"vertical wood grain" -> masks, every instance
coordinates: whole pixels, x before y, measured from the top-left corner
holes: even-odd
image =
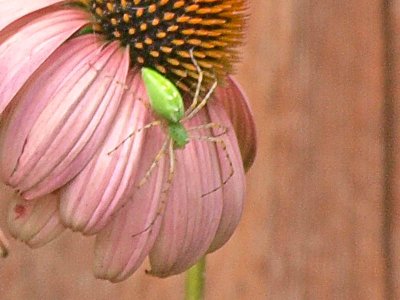
[[[386,111],[385,109],[386,120],[385,124],[386,128],[385,134],[386,140],[386,197],[385,201],[386,205],[386,237],[388,274],[387,287],[389,299],[400,299],[400,124],[399,120],[400,112],[400,42],[399,38],[400,34],[400,5],[399,1],[384,1],[384,6],[385,46],[385,83]]]
[[[266,231],[269,243],[267,276],[269,299],[383,299],[385,292],[385,272],[382,239],[384,219],[383,210],[383,79],[383,37],[380,1],[329,1],[291,1],[290,12],[290,40],[282,46],[282,55],[289,55],[274,75],[273,89],[267,100],[269,124],[272,134],[267,155],[271,157],[271,183],[268,190],[270,206]]]

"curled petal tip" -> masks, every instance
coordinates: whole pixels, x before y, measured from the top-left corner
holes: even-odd
[[[151,277],[164,278],[171,276],[171,274],[167,273],[162,273],[156,272],[150,268],[145,270],[145,274],[151,276]]]
[[[41,198],[27,201],[16,195],[10,205],[8,216],[8,225],[12,236],[24,242],[32,248],[37,248],[46,244],[58,236],[63,232],[64,228],[60,220],[58,212],[58,197],[54,194],[50,194]]]
[[[1,228],[0,229],[0,256],[4,258],[8,256],[9,252],[9,244],[8,240],[5,235]]]

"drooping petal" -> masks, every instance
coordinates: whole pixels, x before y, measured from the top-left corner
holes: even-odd
[[[30,13],[48,6],[59,3],[64,2],[64,0],[36,0],[32,1],[20,0],[11,0],[13,1],[5,0],[0,0],[0,6],[2,11],[0,21],[0,31],[4,29],[8,25],[14,21]]]
[[[148,112],[143,102],[138,99],[145,99],[145,91],[139,73],[135,72],[134,78],[126,82],[129,88],[125,93],[118,113],[116,117],[115,122],[99,152],[93,157],[91,161],[63,190],[61,194],[60,211],[64,224],[74,230],[80,231],[86,234],[95,234],[108,223],[111,216],[126,200],[128,191],[131,191],[139,164],[143,164],[141,157],[144,140],[143,131],[138,132],[131,138],[125,141],[116,151],[110,152],[132,133],[143,127],[146,123]]]
[[[78,10],[65,9],[52,12],[31,20],[2,43],[0,43],[0,114],[2,112],[25,82],[42,63],[64,42],[76,31],[89,21],[86,14]]]
[[[160,149],[164,136],[159,129],[153,128],[147,132],[143,153],[143,157],[137,174],[135,187],[132,195],[128,202],[116,213],[115,219],[102,230],[97,236],[96,241],[94,271],[96,277],[109,280],[113,282],[121,281],[125,279],[129,276],[140,266],[152,247],[158,234],[162,218],[160,214],[162,207],[161,201],[165,201],[162,194],[165,171],[167,165],[165,156],[160,160],[158,165],[151,176],[145,184],[138,189],[137,186],[154,161],[157,153]]]
[[[222,211],[222,190],[220,189],[203,197],[202,196],[219,185],[220,181],[219,167],[216,158],[216,152],[210,151],[215,145],[204,140],[199,141],[192,139],[183,150],[175,150],[176,160],[176,170],[164,215],[162,226],[154,247],[150,252],[151,274],[161,277],[168,276],[182,272],[194,264],[205,254],[216,234]],[[207,123],[203,109],[187,126]]]
[[[1,144],[0,171],[5,182],[19,190],[24,198],[31,199],[44,195],[64,185],[75,176],[89,161],[96,152],[108,133],[120,104],[125,85],[129,63],[129,52],[127,47],[123,52],[117,42],[101,47],[98,39],[90,34],[68,41],[50,57],[27,83],[16,97],[17,105],[6,115]]]
[[[223,210],[222,215],[216,235],[208,251],[208,252],[212,252],[223,246],[229,239],[231,237],[239,222],[242,214],[243,204],[245,196],[245,175],[237,138],[233,130],[229,130],[226,134],[221,137],[225,141],[226,152],[220,144],[218,148],[217,146],[219,165],[221,172],[221,180],[224,181],[229,177],[231,171],[233,171],[233,175],[222,188],[223,194]],[[214,123],[223,124],[230,129],[232,128],[231,122],[224,109],[217,103],[210,103],[208,107],[210,118]]]
[[[217,102],[220,102],[224,107],[230,118],[237,136],[245,170],[248,171],[252,165],[256,156],[257,146],[257,138],[254,118],[247,97],[242,90],[236,80],[231,77],[227,77],[226,81],[224,86],[217,88],[215,95]]]
[[[41,198],[30,201],[27,201],[16,195],[13,199],[10,206],[8,217],[8,224],[10,232],[15,238],[24,242],[34,249],[40,247],[51,241],[62,233],[65,228],[61,222],[58,211],[58,196],[55,194],[50,194]]]

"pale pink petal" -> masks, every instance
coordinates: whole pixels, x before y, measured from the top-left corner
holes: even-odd
[[[160,203],[162,195],[163,181],[167,164],[165,157],[163,158],[147,182],[139,189],[135,187],[132,197],[128,201],[117,213],[114,220],[101,231],[97,236],[96,241],[94,271],[96,277],[109,280],[115,282],[124,280],[129,276],[140,266],[152,247],[159,230],[162,218],[159,214],[162,207]],[[161,147],[163,135],[160,130],[155,128],[148,131],[144,148],[142,162],[136,178],[136,186],[142,179],[153,162],[156,155]]]
[[[222,103],[229,116],[235,130],[238,140],[245,170],[248,171],[252,165],[256,156],[257,146],[257,141],[255,124],[253,115],[247,98],[237,82],[232,77],[228,77],[224,85],[216,89],[215,96],[218,102]]]
[[[24,87],[10,109],[11,113],[6,112],[2,117],[1,123],[3,132],[1,140],[2,144],[0,148],[2,156],[0,161],[2,165],[0,171],[4,179],[10,177],[17,162],[16,154],[22,151],[25,140],[36,120],[52,99],[53,94],[62,88],[65,82],[71,80],[71,76],[76,74],[78,70],[87,63],[87,58],[98,52],[98,40],[89,36],[86,36],[81,38],[75,39],[60,48],[51,59],[46,62],[35,74],[34,78],[30,80],[30,84]],[[9,124],[9,119],[13,117],[13,124]],[[38,82],[46,82],[45,86]],[[31,100],[37,98],[36,102]],[[19,102],[17,106],[15,102]]]
[[[11,0],[13,1],[5,0],[0,0],[1,13],[0,14],[0,31],[12,22],[30,13],[35,11],[46,7],[51,5],[64,2],[64,0],[34,0],[30,1],[22,0]]]
[[[154,247],[150,252],[151,274],[161,277],[168,276],[182,272],[197,262],[206,252],[215,236],[222,213],[222,190],[220,189],[204,197],[202,195],[217,187],[220,183],[219,167],[215,159],[216,153],[209,150],[216,145],[204,141],[191,140],[183,150],[175,150],[176,158],[176,170],[170,194],[164,214],[162,226]],[[184,124],[188,126],[207,123],[203,110],[190,122]]]
[[[0,113],[1,113],[25,82],[32,74],[59,46],[88,21],[88,15],[78,10],[70,10],[58,10],[32,20],[21,28],[2,43],[0,43]]]
[[[131,191],[139,164],[144,164],[141,160],[142,148],[144,141],[143,131],[139,132],[122,144],[119,149],[109,154],[118,144],[131,134],[144,126],[147,119],[148,111],[143,102],[139,100],[145,97],[145,92],[139,72],[135,72],[134,80],[127,81],[129,88],[125,93],[113,127],[107,137],[98,154],[93,157],[91,161],[63,190],[61,194],[60,211],[64,224],[74,230],[80,231],[86,234],[95,234],[107,224],[111,216],[126,200],[127,192]]]
[[[101,42],[91,35],[72,39],[59,48],[46,62],[16,97],[17,105],[7,114],[1,148],[0,169],[5,182],[19,190],[25,199],[32,199],[48,193],[64,185],[81,171],[96,152],[108,133],[120,104],[125,85],[129,64],[129,49],[122,50],[116,42],[103,47],[99,46]]]
[[[226,150],[229,155],[233,169],[233,175],[222,188],[223,194],[223,211],[222,216],[215,238],[208,251],[208,252],[212,252],[223,246],[229,239],[231,237],[239,222],[241,217],[245,195],[245,176],[241,157],[236,136],[234,130],[229,130],[226,135],[221,136],[224,140],[226,144]],[[208,108],[210,118],[214,123],[223,124],[231,129],[232,127],[230,120],[225,111],[218,103],[209,103]],[[228,178],[231,171],[230,164],[225,151],[219,146],[217,148],[222,180]]]
[[[16,195],[15,196],[10,205],[8,217],[8,224],[10,232],[15,238],[24,242],[33,248],[41,247],[49,242],[61,234],[65,228],[62,224],[58,212],[58,196],[54,194],[50,194],[41,198],[30,201],[23,200],[23,199]]]

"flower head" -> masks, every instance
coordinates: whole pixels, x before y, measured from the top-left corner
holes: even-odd
[[[240,39],[243,22],[244,0],[74,1],[38,0],[29,2],[18,0],[2,5],[7,9],[0,11],[0,175],[3,182],[14,189],[9,212],[8,222],[12,235],[33,247],[42,246],[68,228],[86,235],[96,235],[95,276],[113,281],[123,280],[135,271],[146,257],[150,256],[151,274],[163,277],[184,271],[206,253],[218,249],[230,238],[240,219],[244,195],[244,167],[249,168],[255,154],[255,133],[253,120],[247,101],[235,82],[228,75],[237,56],[235,46]],[[196,94],[196,86],[201,76],[196,64],[201,68],[204,80],[198,93],[202,98],[216,80],[224,80],[224,86],[216,89],[207,105],[185,121],[185,127],[200,127],[197,134],[213,138],[193,139],[180,149],[170,149],[169,156],[160,150],[168,133],[163,126],[142,129],[157,117],[146,106],[149,101],[139,70],[143,65],[157,70],[178,86],[185,97],[187,108]],[[219,135],[213,128],[199,126],[210,122],[224,125],[228,132]]]
[[[236,48],[242,37],[242,29],[244,21],[245,0],[224,1],[220,0],[206,1],[171,0],[151,1],[146,0],[128,1],[97,1],[82,1],[93,15],[93,30],[101,34],[109,41],[119,41],[122,46],[129,46],[130,59],[133,63],[154,68],[176,83],[183,90],[190,91],[197,82],[198,74],[189,54],[189,49],[194,48],[194,54],[208,81],[212,81],[214,77],[223,78],[232,71],[232,62],[237,60]]]

